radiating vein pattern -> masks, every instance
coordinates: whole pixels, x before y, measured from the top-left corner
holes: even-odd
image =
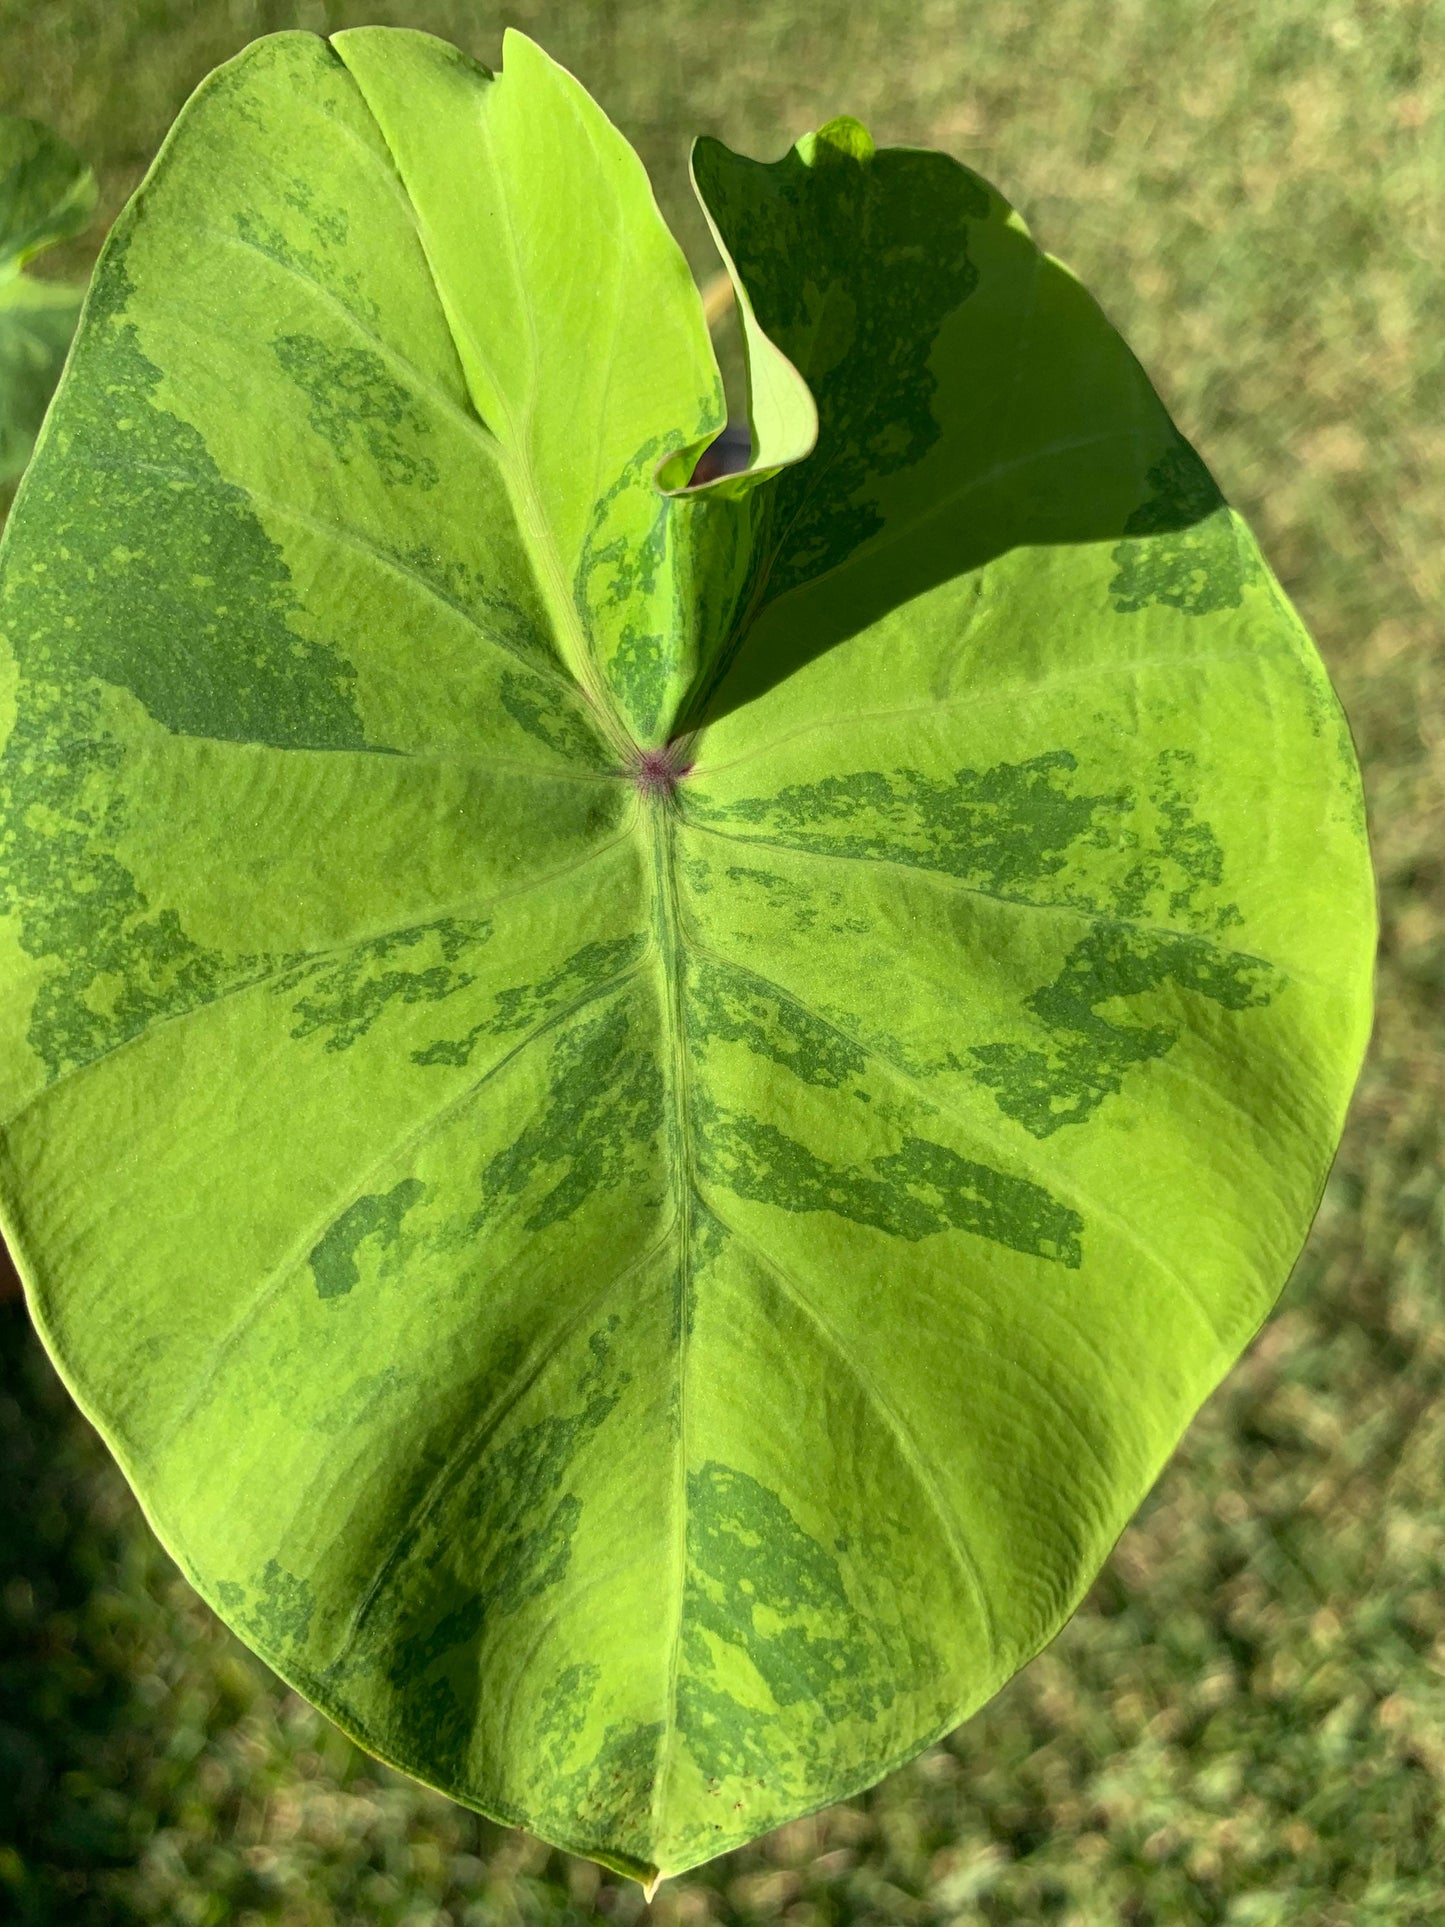
[[[1314,1211],[1368,1027],[1372,894],[1354,754],[1322,666],[1252,541],[1103,315],[987,184],[946,156],[876,149],[856,122],[833,121],[772,164],[700,143],[693,171],[740,291],[754,381],[754,467],[687,486],[724,409],[701,302],[635,156],[573,79],[514,33],[497,76],[424,34],[271,35],[204,83],[105,247],[72,358],[0,551],[0,1211],[46,1341],[196,1587],[280,1672],[380,1755],[485,1811],[644,1877],[685,1868],[866,1785],[974,1710],[1061,1627],[1198,1408],[1270,1309]]]

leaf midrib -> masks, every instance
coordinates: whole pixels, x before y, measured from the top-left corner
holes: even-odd
[[[650,1817],[654,1843],[663,1838],[668,1786],[674,1767],[678,1726],[677,1691],[684,1627],[688,1546],[688,1493],[687,1372],[690,1350],[692,1213],[698,1191],[691,1153],[686,997],[682,977],[683,932],[675,869],[678,816],[672,798],[655,798],[643,802],[651,859],[651,911],[653,950],[661,978],[660,1001],[664,1043],[665,1119],[676,1211],[675,1353],[677,1430],[674,1505],[673,1623],[667,1659],[663,1730],[652,1786]]]

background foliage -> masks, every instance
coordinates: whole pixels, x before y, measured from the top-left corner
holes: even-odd
[[[652,1918],[670,1922],[1190,1924],[1396,1927],[1445,1917],[1445,1048],[1445,641],[1445,347],[1439,327],[1445,127],[1443,0],[1038,0],[877,0],[739,10],[695,0],[609,0],[487,8],[438,0],[0,0],[0,107],[48,119],[98,168],[103,221],[45,262],[56,275],[79,274],[194,82],[258,32],[385,21],[430,27],[492,60],[510,22],[571,65],[640,149],[700,274],[713,266],[686,184],[686,144],[700,130],[765,157],[837,111],[859,114],[881,140],[944,146],[994,180],[1102,301],[1262,542],[1323,648],[1354,725],[1366,777],[1384,916],[1377,1037],[1320,1220],[1276,1317],[1199,1419],[1073,1623],[986,1711],[881,1788],[662,1889]],[[468,1814],[372,1763],[276,1682],[219,1627],[172,1568],[10,1304],[0,1322],[0,1916],[24,1922],[463,1927],[639,1918],[640,1890]]]

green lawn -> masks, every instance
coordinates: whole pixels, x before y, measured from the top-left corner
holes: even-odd
[[[712,265],[685,179],[688,137],[703,130],[764,156],[838,111],[868,119],[880,140],[944,146],[995,180],[1104,303],[1263,544],[1320,642],[1351,716],[1365,769],[1384,912],[1377,1038],[1319,1223],[1275,1318],[1198,1420],[1082,1609],[1059,1639],[970,1724],[875,1791],[663,1888],[655,1921],[1015,1923],[1391,1927],[1445,1922],[1445,1061],[1439,1016],[1445,991],[1445,354],[1442,344],[1445,156],[1445,4],[1436,0],[875,0],[872,6],[705,8],[695,0],[584,0],[506,8],[254,0],[0,0],[0,106],[47,118],[98,164],[106,219],[122,204],[192,84],[257,32],[386,21],[430,27],[495,60],[503,24],[521,24],[578,73],[638,145],[700,273]],[[368,1760],[250,1658],[189,1593],[10,1305],[0,1312],[0,1917],[24,1922],[460,1926],[639,1918],[640,1890],[468,1814]],[[101,229],[46,261],[62,274],[86,267]]]

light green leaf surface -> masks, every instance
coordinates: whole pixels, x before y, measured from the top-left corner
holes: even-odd
[[[84,230],[92,217],[97,195],[95,176],[69,147],[38,122],[0,114],[0,486],[14,482],[25,467],[75,329],[84,290],[61,283],[36,281],[20,273],[25,264],[44,249]]]
[[[730,487],[678,488],[724,415],[701,306],[633,155],[574,81],[514,33],[498,79],[420,34],[372,31],[263,40],[203,85],[105,249],[73,356],[0,552],[8,731],[0,772],[2,1210],[47,1344],[195,1585],[269,1662],[373,1750],[484,1810],[640,1875],[679,1870],[874,1780],[972,1711],[1057,1632],[1202,1402],[1270,1311],[1314,1212],[1369,1027],[1373,894],[1352,745],[1319,660],[1253,543],[1095,305],[983,181],[939,154],[881,150],[838,121],[767,166],[701,142],[694,177],[740,283],[754,387],[754,469]]]

